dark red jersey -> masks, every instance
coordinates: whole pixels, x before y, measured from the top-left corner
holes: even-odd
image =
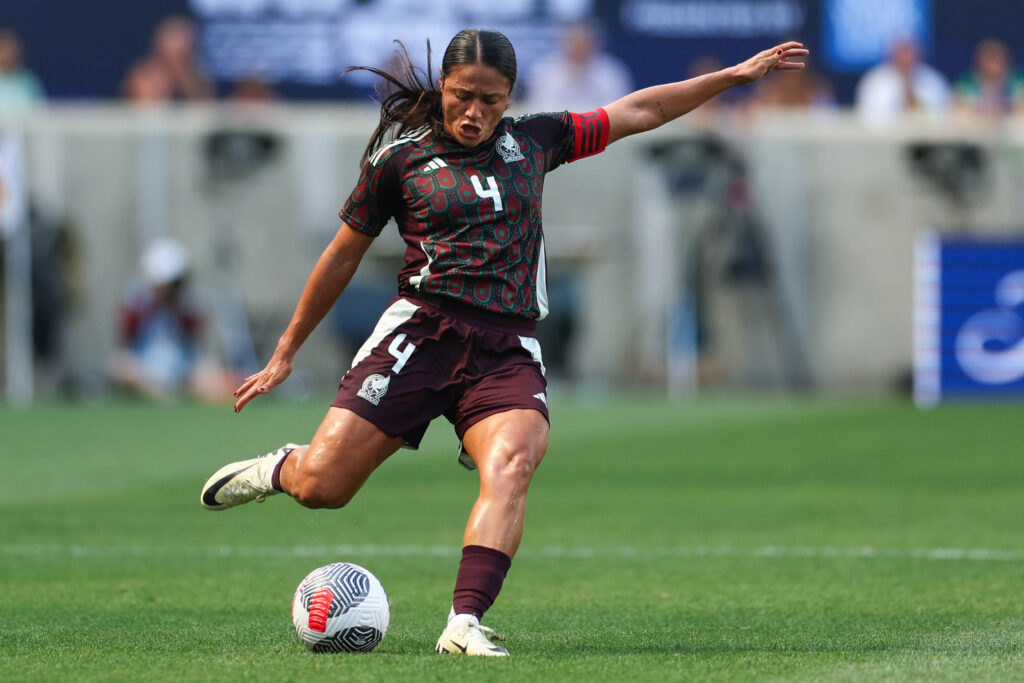
[[[399,293],[413,297],[424,294],[448,298],[496,312],[534,319],[544,318],[548,313],[541,208],[544,175],[558,166],[602,151],[608,142],[608,116],[602,108],[585,114],[561,113],[502,119],[489,141],[468,149],[446,135],[435,136],[425,128],[400,138],[378,150],[363,167],[360,179],[340,214],[342,220],[355,229],[375,237],[393,217],[406,244],[405,263],[399,274]]]

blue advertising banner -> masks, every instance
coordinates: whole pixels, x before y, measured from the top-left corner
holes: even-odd
[[[828,66],[839,72],[862,71],[884,60],[895,40],[912,39],[928,51],[931,45],[931,18],[932,0],[824,0],[822,45]]]
[[[1024,238],[988,239],[945,238],[926,234],[917,241],[915,264],[915,399],[919,405],[932,405],[947,398],[1024,398]]]

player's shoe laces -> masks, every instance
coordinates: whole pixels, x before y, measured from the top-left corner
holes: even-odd
[[[494,645],[489,638],[489,634],[494,634],[494,630],[481,625],[476,615],[466,614],[450,616],[446,628],[438,640],[435,650],[439,653],[446,653],[463,654],[473,656],[509,656],[505,648]]]
[[[208,510],[217,511],[226,509],[252,501],[262,502],[268,497],[281,492],[272,487],[272,476],[275,467],[284,457],[299,445],[289,443],[284,446],[266,455],[257,458],[231,463],[221,468],[208,479],[202,490],[200,503]]]

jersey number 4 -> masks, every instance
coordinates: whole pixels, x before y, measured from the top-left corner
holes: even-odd
[[[471,182],[475,191],[481,199],[492,199],[496,213],[503,211],[503,206],[500,194],[499,188],[493,176],[486,176],[487,186],[485,190],[478,176],[471,176]]]
[[[400,373],[416,348],[415,344],[411,342],[407,343],[403,349],[402,346],[408,336],[404,332],[395,337],[389,346],[388,351],[397,360],[391,370],[396,374]]]

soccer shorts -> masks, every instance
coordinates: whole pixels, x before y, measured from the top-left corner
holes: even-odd
[[[332,406],[347,409],[370,421],[389,436],[402,436],[408,448],[417,448],[431,420],[443,414],[454,426],[460,442],[469,427],[492,415],[514,409],[534,409],[549,420],[544,370],[539,343],[533,335],[536,322],[490,312],[455,302],[397,297],[381,317],[371,335],[355,355],[351,369],[345,374]]]

